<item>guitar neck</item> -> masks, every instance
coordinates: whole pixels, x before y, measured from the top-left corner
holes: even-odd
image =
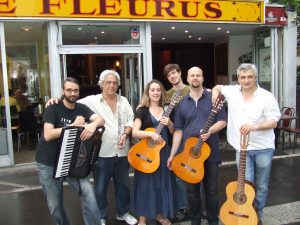
[[[206,122],[204,127],[201,132],[196,145],[195,146],[193,150],[194,151],[199,151],[199,150],[201,147],[203,143],[203,141],[201,137],[200,136],[203,134],[208,132],[210,127],[212,126],[214,119],[217,113],[217,111],[216,110],[212,110]]]
[[[238,178],[237,182],[238,184],[237,188],[237,192],[242,195],[244,194],[245,184],[245,176],[246,160],[246,149],[241,149],[240,152],[239,168],[238,171]]]
[[[163,114],[162,116],[167,117],[169,117],[170,113],[171,113],[173,108],[174,108],[175,104],[176,103],[172,101],[169,105],[167,109]],[[157,127],[155,132],[158,134],[160,134],[162,130],[164,127],[164,125],[160,122]]]

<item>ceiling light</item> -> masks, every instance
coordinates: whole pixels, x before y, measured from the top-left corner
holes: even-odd
[[[175,27],[173,26],[170,28],[173,30],[175,30]]]
[[[231,32],[228,30],[225,32],[228,34]]]
[[[105,31],[101,31],[101,34],[105,34]]]
[[[203,38],[199,37],[198,40],[201,40]]]
[[[192,38],[192,36],[190,35],[187,37]]]
[[[188,33],[190,31],[186,30],[185,29],[185,33]]]
[[[95,36],[94,39],[97,40],[99,38]]]
[[[217,30],[221,30],[223,28],[219,27],[218,26]]]
[[[79,27],[77,28],[79,32],[80,31],[82,30],[82,27]]]
[[[165,39],[163,36],[162,40],[166,40]]]
[[[20,27],[20,30],[23,31],[27,32],[32,30],[33,28],[29,26],[24,26]]]

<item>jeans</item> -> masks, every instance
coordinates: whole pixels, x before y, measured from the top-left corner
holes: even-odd
[[[54,179],[53,174],[54,168],[37,162],[39,180],[42,186],[43,191],[46,196],[48,207],[51,215],[54,219],[57,225],[69,225],[71,224],[66,214],[63,203],[63,184],[64,178]],[[71,178],[67,177],[66,180],[70,185],[78,194],[81,200],[82,204],[83,214],[84,220],[86,225],[100,225],[100,216],[99,211],[95,197],[94,190],[92,186],[89,181],[88,177],[84,178]]]
[[[245,179],[255,184],[256,188],[255,205],[258,211],[259,218],[261,219],[263,215],[263,208],[264,208],[268,191],[268,187],[269,177],[271,169],[273,155],[275,150],[270,148],[269,149],[253,150],[247,150],[246,159],[246,170]],[[237,152],[236,157],[237,165],[239,165],[239,152]]]
[[[218,184],[218,163],[205,161],[204,165],[205,173],[204,178],[201,184],[200,183],[194,184],[187,184],[187,190],[189,203],[191,212],[191,217],[190,215],[192,225],[201,225],[201,212],[202,208],[201,203],[201,189],[200,185],[203,184],[205,189],[206,200],[206,204],[207,218],[209,225],[219,225],[219,220],[218,216],[219,212],[219,207]]]
[[[129,177],[129,165],[127,157],[109,157],[107,158],[99,157],[93,172],[94,177],[96,198],[98,203],[101,219],[107,219],[108,210],[107,207],[108,204],[107,199],[107,192],[109,183],[112,177],[113,179],[115,189],[116,209],[117,216],[121,217],[126,214],[129,210],[130,204]]]
[[[179,209],[187,209],[188,201],[187,203],[187,198],[186,183],[182,180],[180,178],[176,177],[176,208]]]

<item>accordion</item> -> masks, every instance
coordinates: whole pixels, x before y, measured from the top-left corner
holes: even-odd
[[[104,127],[98,127],[92,136],[87,140],[83,141],[80,139],[80,135],[84,129],[83,127],[76,127],[64,127],[61,134],[59,141],[59,147],[56,161],[54,169],[54,173],[53,177],[56,178],[65,177],[65,176],[77,178],[83,178],[89,175],[95,164],[98,158],[99,153],[102,141],[101,140],[102,135],[105,129]]]

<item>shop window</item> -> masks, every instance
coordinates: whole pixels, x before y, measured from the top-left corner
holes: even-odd
[[[271,47],[270,49],[271,44],[270,31],[268,30],[269,31],[264,31],[256,33],[256,45],[257,63],[259,76],[258,77],[258,82],[260,86],[270,91],[271,91],[272,74],[271,67]]]
[[[140,45],[140,30],[139,26],[123,25],[107,25],[61,25],[62,39],[62,44],[65,45]]]

